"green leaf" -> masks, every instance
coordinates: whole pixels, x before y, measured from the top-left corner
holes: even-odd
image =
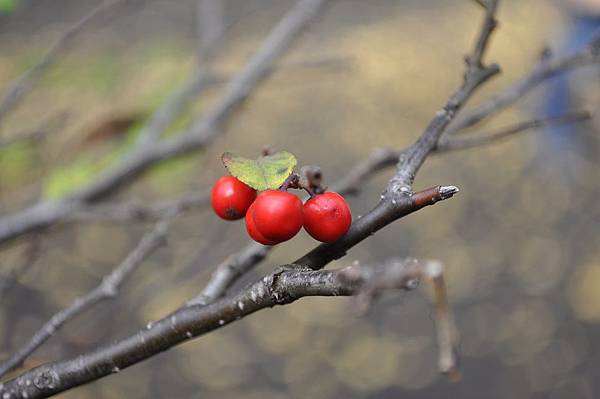
[[[228,152],[224,153],[222,156],[223,163],[229,173],[248,185],[259,191],[279,188],[290,175],[297,163],[295,156],[287,151],[281,151],[271,155],[261,157],[255,160],[247,159]]]

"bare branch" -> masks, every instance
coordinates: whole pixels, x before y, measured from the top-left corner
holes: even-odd
[[[224,295],[228,288],[236,281],[263,260],[267,255],[271,248],[254,242],[251,242],[239,252],[229,257],[217,267],[208,283],[199,295],[188,301],[187,306],[198,305],[208,305]]]
[[[182,209],[177,207],[171,207],[164,215],[151,231],[144,235],[137,245],[120,264],[113,269],[110,274],[103,278],[101,283],[86,294],[77,298],[66,308],[53,315],[30,339],[7,360],[0,365],[0,376],[4,375],[18,366],[68,321],[105,299],[110,299],[115,297],[120,286],[127,277],[162,243],[172,220]]]
[[[74,359],[49,364],[33,369],[1,386],[0,393],[20,397],[37,398],[46,397],[121,370],[148,357],[194,337],[205,334],[262,309],[279,305],[289,304],[304,296],[327,296],[352,295],[360,291],[367,280],[362,277],[349,278],[348,269],[316,271],[293,265],[285,265],[233,297],[225,298],[207,306],[199,305],[188,306],[160,320],[149,323],[145,329],[111,346],[108,351],[100,350],[82,355]],[[395,272],[398,282],[394,287],[403,288],[401,282],[418,276],[416,264],[411,263],[411,267],[403,267],[403,263],[395,263]],[[421,274],[425,275],[425,265]]]
[[[433,302],[439,352],[439,367],[441,372],[448,375],[451,380],[456,380],[460,378],[457,359],[458,334],[450,313],[448,300],[442,271],[443,267],[439,261],[432,260],[426,261],[418,261],[412,258],[406,259],[391,259],[379,265],[363,267],[357,265],[348,267],[339,271],[339,278],[350,283],[358,284],[358,288],[354,292],[354,306],[360,314],[365,313],[374,299],[377,299],[384,291],[392,289],[402,289],[411,290],[416,288],[423,279],[432,285],[434,295]]]
[[[591,117],[590,113],[585,111],[573,111],[558,116],[542,118],[522,122],[502,128],[486,134],[475,134],[469,137],[463,137],[459,138],[455,137],[449,138],[445,136],[440,140],[436,148],[436,152],[442,152],[458,150],[481,146],[491,144],[504,139],[509,138],[517,134],[532,130],[538,129],[543,127],[550,126],[574,123],[589,120]]]
[[[531,72],[521,79],[515,82],[503,91],[478,105],[463,116],[457,119],[455,123],[449,128],[447,134],[455,134],[463,131],[467,128],[473,126],[491,115],[495,114],[511,105],[542,83],[560,74],[579,68],[600,63],[600,40],[593,40],[589,46],[571,55],[554,60],[549,60],[545,58]]]
[[[225,28],[223,12],[223,0],[197,0],[197,25],[199,47],[198,51],[200,64],[205,64],[213,55],[215,50],[222,41],[225,32]]]
[[[11,85],[5,92],[0,102],[0,124],[9,111],[13,109],[30,89],[43,72],[68,45],[79,32],[91,21],[96,17],[109,8],[123,1],[124,0],[105,0],[93,9],[61,35],[50,47],[41,59],[16,80]]]

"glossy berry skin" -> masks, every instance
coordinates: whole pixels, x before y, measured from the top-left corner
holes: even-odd
[[[244,217],[248,209],[255,199],[257,195],[255,190],[233,176],[223,176],[216,181],[212,189],[211,196],[211,205],[216,214],[223,219],[228,220],[236,220]]]
[[[314,238],[322,242],[330,243],[336,241],[347,232],[352,222],[352,217],[350,209],[348,205],[342,196],[335,192],[327,192],[313,197],[305,203],[303,208],[304,214],[304,229]]]
[[[249,235],[256,241],[266,245],[273,245],[290,239],[296,235],[303,225],[303,208],[302,203],[299,198],[292,194],[284,191],[274,190],[268,190],[261,193],[250,207],[246,215],[246,225]]]

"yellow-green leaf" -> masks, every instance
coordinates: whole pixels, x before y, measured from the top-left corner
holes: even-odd
[[[244,158],[231,153],[227,152],[222,155],[222,160],[224,165],[231,174],[241,181],[259,191],[279,188],[290,175],[297,163],[295,156],[287,151],[281,151],[271,155],[261,157],[255,160]]]

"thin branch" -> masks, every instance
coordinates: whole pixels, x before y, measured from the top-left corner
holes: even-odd
[[[215,50],[222,41],[225,32],[225,28],[223,10],[223,0],[197,0],[197,27],[199,48],[198,49],[198,56],[200,64],[204,64],[213,57]]]
[[[15,80],[5,92],[0,101],[0,124],[8,112],[18,105],[22,98],[31,88],[35,82],[49,65],[62,53],[77,34],[91,21],[96,17],[109,8],[123,1],[124,0],[105,0],[93,9],[68,29],[52,44],[44,55],[39,61],[16,80]]]
[[[171,207],[163,216],[150,232],[144,235],[137,245],[118,266],[113,269],[110,274],[104,277],[100,284],[86,294],[77,298],[66,308],[53,315],[34,335],[7,360],[0,365],[0,376],[4,375],[18,366],[68,321],[100,302],[104,300],[114,298],[117,294],[119,288],[124,281],[150,254],[162,244],[167,233],[169,226],[173,219],[182,209],[177,207]]]
[[[467,74],[474,74],[479,70],[484,69],[482,59],[488,46],[489,41],[493,33],[497,26],[497,22],[495,17],[497,9],[498,0],[488,0],[484,6],[486,12],[482,27],[474,50],[466,59],[469,69]]]
[[[372,303],[376,299],[386,291],[392,289],[402,289],[411,290],[416,288],[423,279],[433,286],[433,292],[434,318],[436,325],[437,338],[439,354],[439,368],[442,373],[448,375],[450,379],[455,381],[460,379],[457,357],[458,347],[458,334],[451,315],[442,271],[444,266],[438,261],[433,260],[427,261],[418,261],[412,258],[406,259],[391,259],[379,265],[364,267],[357,265],[342,269],[337,273],[342,280],[353,283],[359,283],[360,287],[355,291],[353,300],[355,308],[359,314],[363,314],[368,310]]]
[[[239,74],[225,87],[221,100],[199,120],[176,137],[160,142],[152,142],[140,141],[145,145],[138,145],[115,167],[101,174],[91,183],[82,189],[58,201],[42,201],[18,213],[0,219],[0,244],[29,231],[57,222],[85,205],[110,193],[127,181],[139,175],[149,167],[162,160],[203,148],[211,142],[219,132],[221,125],[240,103],[245,100],[272,69],[272,65],[292,43],[301,31],[325,4],[327,0],[301,0],[282,18]]]
[[[573,112],[568,112],[562,115],[537,119],[521,122],[484,134],[474,134],[469,137],[449,137],[444,136],[439,142],[436,148],[436,152],[443,152],[466,149],[476,147],[492,144],[500,140],[506,139],[518,134],[548,126],[552,126],[575,123],[590,120],[591,114],[585,111],[575,111]]]
[[[346,269],[316,271],[292,265],[287,265],[276,270],[233,297],[224,298],[208,306],[198,305],[188,306],[160,320],[149,323],[143,330],[110,346],[108,352],[102,349],[82,355],[74,359],[42,365],[23,374],[0,387],[0,393],[18,397],[38,398],[47,397],[85,383],[119,371],[182,342],[207,333],[260,310],[278,305],[290,304],[300,298],[308,296],[346,296],[358,293],[367,281],[360,275],[356,278],[350,278]],[[402,263],[395,263],[397,281],[396,288],[413,288],[413,283],[403,286],[402,282],[418,278],[419,274],[414,265],[407,267]],[[420,274],[425,274],[428,263],[425,263]]]
[[[222,297],[235,281],[252,269],[266,257],[272,247],[264,246],[255,242],[251,242],[239,252],[229,257],[223,262],[217,266],[208,283],[199,295],[187,302],[186,306],[199,305],[207,305]]]
[[[553,60],[543,59],[531,72],[521,79],[516,81],[498,94],[483,102],[456,120],[448,130],[446,134],[455,134],[463,131],[467,128],[475,125],[491,115],[496,114],[514,103],[544,82],[567,71],[600,63],[600,40],[592,40],[590,45],[571,55]]]

